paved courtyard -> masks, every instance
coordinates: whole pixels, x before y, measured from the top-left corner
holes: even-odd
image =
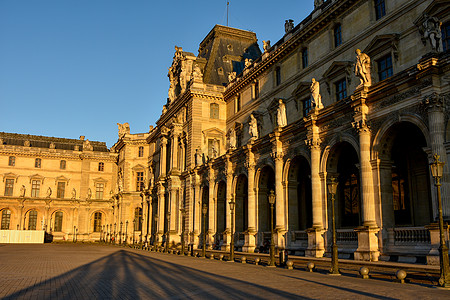
[[[414,284],[402,284],[379,280],[367,280],[346,276],[335,277],[319,273],[311,273],[299,270],[276,269],[249,264],[229,263],[207,259],[187,257],[100,245],[66,244],[46,244],[42,245],[0,245],[0,297],[4,299],[353,299],[450,299],[450,291],[442,290]]]

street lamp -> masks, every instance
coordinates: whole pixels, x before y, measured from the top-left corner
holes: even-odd
[[[74,226],[73,235],[73,241],[75,244],[76,240],[76,226]]]
[[[171,215],[170,211],[168,211],[166,216],[167,222],[167,226],[166,239],[166,243],[165,247],[166,249],[166,253],[168,253],[169,247],[170,228],[170,213]]]
[[[230,208],[231,220],[231,233],[230,250],[230,262],[234,262],[234,216],[235,202],[233,197],[232,199],[229,203]]]
[[[127,244],[127,238],[128,240],[127,230],[129,221],[127,219],[126,221],[125,236],[125,242],[124,242],[126,246]]]
[[[114,223],[114,244],[116,244],[116,223]]]
[[[133,247],[135,243],[135,234],[136,222],[136,218],[134,218],[133,221]]]
[[[159,237],[157,234],[157,231],[156,226],[158,226],[158,220],[159,218],[157,214],[155,214],[154,219],[155,225],[154,236],[153,247],[156,252],[157,248],[159,248],[160,244]],[[158,237],[158,242],[157,240]]]
[[[202,251],[202,257],[206,257],[206,217],[207,209],[208,209],[206,204],[204,202],[202,207],[203,221],[203,234]]]
[[[122,232],[123,228],[123,223],[121,220],[120,224],[119,239],[120,237],[119,244],[122,244],[122,240],[123,230]]]
[[[185,232],[185,216],[186,212],[185,208],[181,208],[180,210],[182,217],[182,224],[181,241],[181,251],[184,256],[185,253],[185,236],[184,238]]]
[[[332,217],[332,264],[330,272],[331,275],[340,275],[340,273],[338,267],[338,247],[336,241],[336,236],[335,215],[335,196],[337,189],[338,181],[337,183],[336,178],[332,177],[331,181],[328,185],[328,190],[331,195]]]
[[[430,164],[430,167],[432,175],[435,180],[435,185],[437,189],[439,220],[440,242],[439,252],[440,258],[440,273],[439,286],[446,288],[450,288],[450,274],[449,263],[448,248],[445,242],[444,234],[443,221],[442,203],[441,196],[441,186],[440,179],[443,175],[443,168],[446,163],[439,161],[440,156],[436,154],[434,156],[434,162]]]
[[[274,212],[274,206],[276,198],[275,192],[272,190],[271,190],[269,195],[268,198],[270,204],[271,212],[271,225],[270,223],[271,233],[270,252],[270,256],[269,267],[275,267],[275,247],[273,235],[274,235],[273,223],[274,215],[273,210]]]

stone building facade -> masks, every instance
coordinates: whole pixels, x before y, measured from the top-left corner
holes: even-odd
[[[201,246],[204,220],[207,247],[229,251],[231,237],[231,221],[230,202],[235,202],[234,239],[239,250],[251,252],[264,250],[270,235],[270,207],[267,196],[272,189],[275,193],[275,241],[278,248],[309,256],[322,257],[330,247],[330,198],[327,187],[331,177],[337,178],[336,204],[339,251],[360,260],[378,260],[381,255],[398,254],[427,255],[436,250],[437,199],[429,167],[435,153],[448,162],[450,147],[448,118],[449,92],[449,5],[444,1],[393,1],[344,0],[340,1],[316,1],[314,11],[295,27],[291,20],[286,21],[284,36],[273,45],[265,40],[263,52],[259,50],[255,33],[216,25],[202,42],[197,57],[177,46],[169,75],[169,96],[157,125],[145,136],[149,151],[145,187],[135,205],[140,205],[146,215],[144,239],[154,244],[180,245],[182,238],[194,248]],[[442,189],[445,219],[450,219],[449,167],[446,163]],[[126,141],[119,138],[117,149]],[[201,209],[205,205],[207,209],[204,216]]]
[[[90,141],[81,136],[79,140],[19,134],[5,133],[1,132],[0,137],[0,198],[1,230],[44,230],[52,235],[54,240],[98,240],[107,224],[112,223],[113,213],[110,200],[115,191],[117,169],[116,162],[116,154],[108,150],[105,143],[101,142]]]
[[[207,248],[229,250],[232,237],[238,250],[250,252],[264,251],[271,237],[269,193],[275,192],[274,238],[277,248],[301,255],[321,257],[330,251],[331,231],[329,183],[332,177],[338,181],[336,197],[336,217],[339,252],[359,260],[375,260],[394,254],[431,256],[437,253],[437,198],[429,166],[435,153],[446,163],[442,180],[442,194],[445,220],[450,220],[450,134],[449,115],[450,93],[450,17],[448,1],[440,0],[341,0],[315,1],[315,8],[310,15],[296,25],[290,19],[284,24],[285,34],[273,45],[265,40],[261,52],[255,33],[228,27],[216,25],[200,44],[197,56],[177,46],[168,75],[170,83],[167,100],[160,117],[147,133],[131,134],[128,124],[119,124],[119,139],[108,154],[116,164],[109,205],[104,208],[108,217],[104,236],[130,242],[141,242],[178,247],[183,240],[194,249],[201,246],[205,234]],[[233,221],[229,203],[235,203]]]

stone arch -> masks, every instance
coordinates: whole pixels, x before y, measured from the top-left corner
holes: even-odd
[[[2,226],[1,229],[7,229],[5,230],[11,229],[12,221],[15,216],[17,216],[17,212],[14,208],[7,206],[0,208],[0,217],[2,222]],[[8,226],[5,225],[3,221],[3,214],[4,210],[6,214],[5,217],[6,218],[7,216],[7,212],[5,211],[9,211],[10,212],[9,217],[9,221]]]
[[[371,159],[377,159],[382,158],[383,152],[390,146],[386,142],[387,137],[386,133],[390,130],[397,124],[403,122],[408,122],[418,127],[422,133],[425,138],[427,145],[430,145],[430,136],[428,128],[424,121],[420,117],[410,114],[405,115],[400,115],[396,118],[392,117],[388,119],[382,124],[380,128],[375,135],[373,142],[371,154]]]
[[[235,207],[235,232],[241,232],[245,231],[248,227],[248,177],[244,174],[240,174],[235,180],[235,184],[233,190],[233,196],[236,204]]]
[[[216,241],[220,243],[222,239],[222,235],[226,229],[226,215],[227,211],[226,209],[227,205],[226,192],[226,181],[220,180],[216,185],[216,190],[215,194],[216,202],[216,227],[215,225],[216,231]]]
[[[270,206],[268,200],[268,195],[271,189],[275,191],[275,172],[273,167],[269,165],[266,165],[258,169],[256,178],[257,194],[257,204],[256,202],[257,210],[257,217],[258,227],[259,231],[266,232],[270,231]],[[276,212],[274,215],[274,227],[276,223],[275,217]]]
[[[33,227],[33,224],[30,224],[30,214],[28,214],[32,211],[36,211],[37,213],[37,218],[35,228],[36,230],[40,229],[43,230],[42,226],[44,225],[38,220],[41,219],[42,221],[42,216],[46,215],[45,214],[42,210],[37,207],[33,206],[34,207],[30,207],[25,211],[24,212],[24,221],[23,225],[22,225],[24,229],[29,230],[30,226]]]
[[[343,133],[336,136],[332,138],[328,145],[326,145],[322,155],[320,171],[326,173],[330,165],[337,164],[337,162],[332,158],[333,152],[336,148],[336,146],[343,142],[347,142],[353,147],[357,154],[359,160],[360,160],[359,153],[360,153],[359,148],[359,143],[354,136],[347,133]]]

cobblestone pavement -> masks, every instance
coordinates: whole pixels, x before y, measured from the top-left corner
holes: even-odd
[[[4,299],[372,299],[450,299],[450,291],[437,289],[415,284],[403,284],[380,280],[368,280],[347,276],[331,276],[319,273],[311,273],[300,270],[290,270],[245,264],[223,262],[216,260],[188,257],[123,248],[112,246],[73,244],[19,245],[0,245],[0,296]]]

